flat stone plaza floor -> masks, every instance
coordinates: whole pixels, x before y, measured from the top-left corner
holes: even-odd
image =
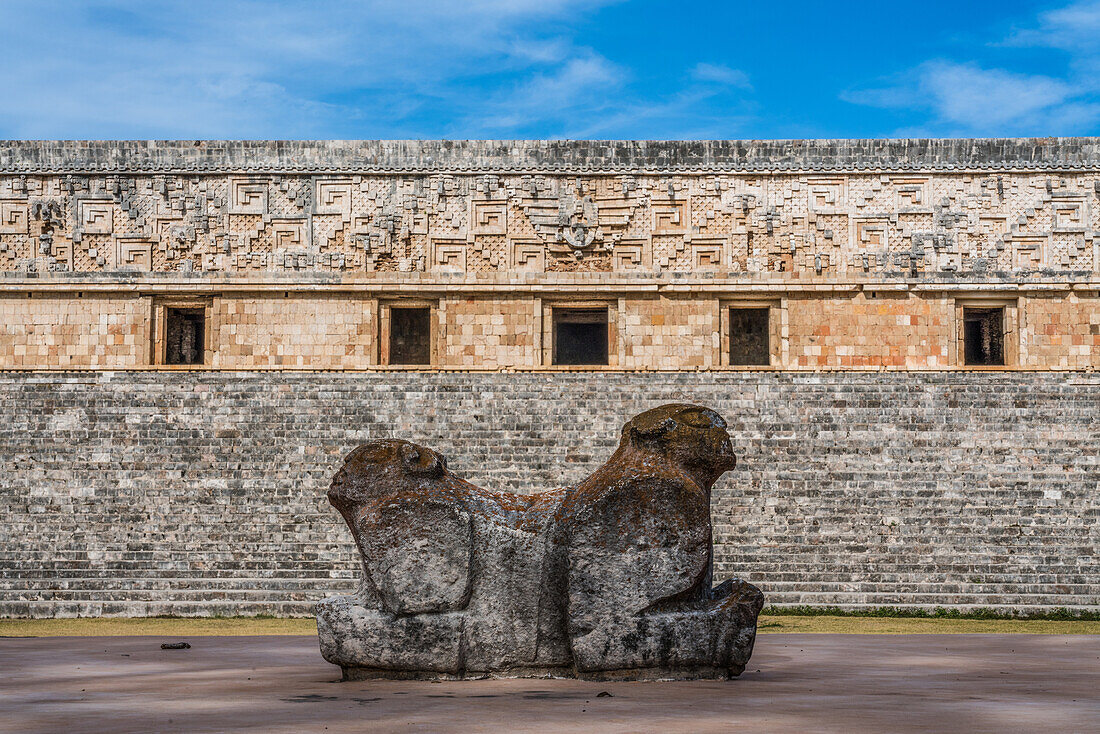
[[[534,679],[432,683],[392,681],[340,683],[338,670],[321,659],[314,636],[189,637],[189,650],[160,650],[164,637],[0,638],[0,731],[7,732],[379,732],[731,732],[869,732],[934,731],[982,732],[1033,731],[1083,732],[1100,730],[1100,635],[883,635],[761,634],[749,668],[739,679],[727,682],[613,683]]]

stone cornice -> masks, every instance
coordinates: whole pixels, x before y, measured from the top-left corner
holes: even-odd
[[[810,279],[794,281],[716,277],[625,277],[616,274],[538,275],[522,278],[449,277],[436,278],[423,274],[378,273],[372,277],[341,277],[326,273],[324,277],[268,276],[171,277],[167,274],[125,273],[126,277],[107,277],[114,274],[73,277],[66,273],[52,273],[43,278],[11,277],[0,277],[0,296],[87,293],[126,295],[190,295],[201,296],[292,292],[296,294],[357,294],[367,297],[399,298],[421,296],[493,296],[526,294],[538,298],[597,294],[603,296],[737,297],[754,295],[779,296],[783,295],[896,291],[926,293],[1062,293],[1073,291],[1087,295],[1100,291],[1100,281],[1085,279],[1048,279],[1023,282],[975,278],[946,281],[888,279],[878,280],[848,279],[844,280]]]
[[[614,175],[618,174],[805,173],[929,171],[1100,171],[1100,138],[1019,138],[1015,139],[966,139],[711,141],[113,141],[0,141],[0,173],[15,174],[335,174],[458,174],[505,173]]]

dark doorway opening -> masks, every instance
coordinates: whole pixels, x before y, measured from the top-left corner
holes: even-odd
[[[769,308],[731,308],[729,314],[730,333],[729,338],[731,365],[770,365]]]
[[[555,309],[553,315],[553,365],[608,365],[608,315],[607,308],[602,309]]]
[[[427,307],[394,307],[390,309],[389,364],[398,365],[429,365],[431,361],[431,309]]]
[[[1004,309],[1000,307],[991,308],[963,308],[965,365],[992,366],[1004,365]]]
[[[186,365],[203,364],[205,356],[205,308],[177,308],[167,307],[165,311],[165,364],[174,365]]]

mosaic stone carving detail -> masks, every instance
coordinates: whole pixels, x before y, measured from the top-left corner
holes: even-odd
[[[439,271],[482,274],[505,271],[681,271],[778,278],[876,278],[892,276],[1093,272],[1100,270],[1100,175],[1092,172],[1032,173],[910,173],[654,175],[471,174],[373,175],[14,175],[0,176],[0,271],[162,271],[267,272],[292,271],[392,272]]]

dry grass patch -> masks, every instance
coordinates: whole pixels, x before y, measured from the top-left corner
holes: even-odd
[[[786,633],[790,632],[830,634],[1001,634],[1014,633],[1037,634],[1100,634],[1100,621],[1063,621],[996,619],[953,619],[931,618],[823,616],[775,616],[761,615],[758,627],[760,633]]]
[[[24,636],[39,637],[62,636],[131,636],[146,635],[169,636],[299,635],[316,635],[316,621],[311,618],[170,618],[152,617],[148,618],[85,618],[63,619],[0,619],[0,636]]]

